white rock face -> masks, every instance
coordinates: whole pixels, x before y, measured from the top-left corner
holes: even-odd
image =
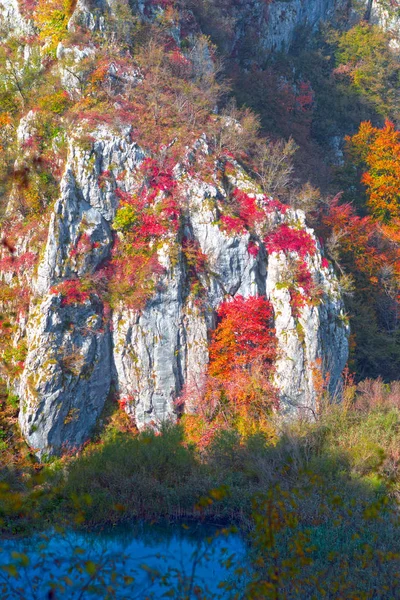
[[[279,285],[282,281],[283,274],[288,270],[288,258],[282,253],[273,253],[269,256],[266,286],[268,296],[274,307],[276,336],[278,340],[278,356],[275,381],[280,392],[281,402],[280,408],[283,415],[288,417],[301,415],[307,418],[314,415],[318,407],[318,382],[321,376],[326,379],[330,393],[340,395],[341,374],[348,357],[348,328],[337,279],[331,267],[323,267],[319,245],[312,230],[306,227],[304,217],[301,211],[292,211],[298,221],[303,222],[304,228],[313,239],[318,250],[315,255],[306,259],[307,266],[314,279],[319,285],[323,294],[321,302],[316,306],[306,304],[301,310],[298,320],[294,318],[290,300],[290,293],[288,289]]]
[[[57,56],[61,79],[62,87],[73,97],[79,97],[81,94],[81,89],[87,75],[84,69],[82,69],[82,63],[85,59],[89,59],[95,56],[95,49],[89,46],[82,48],[82,49],[75,46],[70,47],[66,47],[60,42],[57,48]]]
[[[180,249],[176,248],[178,258],[174,266],[168,259],[161,261],[166,270],[160,281],[159,290],[140,315],[124,310],[114,318],[114,341],[116,370],[122,395],[129,399],[128,412],[134,415],[139,427],[153,421],[158,422],[174,415],[174,402],[185,386],[190,387],[197,386],[205,374],[208,362],[208,331],[215,326],[215,310],[227,295],[233,296],[239,294],[246,296],[257,294],[257,262],[247,252],[248,236],[230,237],[215,224],[217,213],[209,207],[221,192],[214,186],[192,182],[188,185],[186,190],[188,205],[187,220],[184,230],[185,236],[198,244],[203,253],[207,255],[208,271],[201,279],[206,292],[205,311],[197,307],[190,293],[190,285]]]
[[[22,393],[19,420],[21,429],[30,446],[41,456],[80,447],[87,439],[101,413],[110,388],[112,373],[112,364],[111,337],[104,316],[101,302],[92,300],[78,306],[63,306],[59,297],[49,294],[30,312],[27,338],[29,350],[20,387]]]
[[[101,290],[94,290],[79,302],[70,302],[62,296],[62,285],[94,276],[110,257],[115,235],[112,226],[118,204],[117,190],[128,192],[139,189],[143,182],[140,166],[146,156],[133,139],[131,128],[101,126],[87,134],[85,121],[68,133],[68,156],[59,196],[51,212],[46,246],[31,284],[33,296],[30,313],[19,334],[27,337],[28,352],[23,373],[18,386],[21,398],[20,427],[28,442],[42,457],[80,446],[88,439],[113,385],[125,401],[127,411],[140,427],[175,417],[178,411],[176,400],[187,391],[185,410],[194,410],[189,391],[201,392],[207,370],[210,333],[216,325],[216,312],[223,300],[237,296],[267,295],[273,305],[279,351],[275,380],[280,390],[282,414],[311,414],[316,409],[317,397],[314,369],[329,372],[331,391],[336,391],[348,352],[348,329],[344,319],[344,309],[333,270],[322,267],[322,256],[316,240],[317,253],[308,259],[308,267],[321,288],[322,300],[319,305],[303,307],[298,321],[293,317],[288,290],[279,286],[286,268],[287,256],[261,250],[256,257],[248,253],[249,233],[231,235],[223,231],[218,224],[221,208],[227,200],[222,183],[216,175],[213,183],[206,183],[181,171],[183,222],[177,236],[167,238],[158,252],[164,271],[158,278],[154,294],[140,312],[127,308],[123,300],[111,313],[102,298]],[[296,25],[308,22],[312,27],[332,10],[335,0],[293,0],[276,2],[269,6],[259,0],[244,3],[245,13],[260,20],[261,42],[265,50],[283,49],[291,43]],[[80,96],[79,78],[85,61],[93,52],[92,47],[66,48],[60,44],[57,53],[63,84],[72,96]],[[79,1],[68,28],[77,30],[78,24],[100,31],[105,27],[104,16],[113,4]],[[190,271],[182,247],[183,239],[190,240],[207,258],[207,269],[198,273],[201,295],[193,291]],[[109,68],[110,87],[122,86],[120,92],[141,82],[135,71],[121,73],[116,63]],[[35,130],[35,113],[27,113],[17,132],[21,150],[19,161],[31,158],[22,149]],[[7,18],[23,25],[13,0],[4,0]],[[300,212],[288,212],[286,218],[297,222],[299,227],[306,228],[304,217]],[[235,186],[248,190],[249,183],[239,169]],[[14,209],[11,195],[9,211]]]
[[[117,204],[115,189],[127,190],[131,187],[135,171],[143,159],[143,154],[135,143],[130,140],[130,130],[124,130],[118,134],[101,127],[94,132],[95,142],[81,146],[76,138],[70,140],[70,148],[65,174],[61,183],[61,195],[55,205],[50,222],[47,244],[33,284],[37,302],[29,317],[27,327],[28,353],[23,377],[19,387],[22,398],[20,417],[21,428],[30,445],[43,455],[80,445],[86,440],[103,407],[109,392],[114,370],[112,359],[112,337],[101,299],[88,300],[81,305],[63,305],[60,294],[52,293],[51,288],[63,281],[90,276],[109,254],[113,239],[110,223],[113,218]],[[127,168],[130,174],[115,179]],[[105,171],[108,177],[102,180],[101,176]],[[78,245],[84,240],[82,251]]]
[[[247,252],[249,234],[229,236],[218,227],[215,207],[223,191],[215,186],[191,182],[187,188],[188,211],[185,234],[197,243],[207,258],[207,273],[200,277],[205,293],[204,310],[193,305],[193,298],[188,294],[189,286],[181,256],[174,266],[168,264],[166,274],[161,279],[160,290],[140,314],[123,310],[114,316],[114,355],[120,390],[127,401],[127,409],[140,426],[150,422],[157,422],[173,415],[176,411],[174,402],[184,387],[195,394],[201,392],[208,361],[208,332],[215,327],[215,311],[224,299],[238,295],[246,297],[266,294],[273,304],[279,352],[275,381],[280,391],[282,413],[289,416],[298,415],[313,416],[317,408],[316,376],[320,371],[328,378],[331,392],[335,393],[340,385],[340,378],[348,356],[348,329],[344,317],[344,309],[335,275],[332,270],[321,266],[322,255],[319,251],[308,261],[309,270],[322,288],[323,300],[319,306],[304,306],[298,324],[293,316],[289,291],[278,287],[287,268],[285,256],[273,254],[268,257],[261,251],[256,259]],[[295,219],[305,227],[304,216],[300,211],[286,213],[288,220]],[[312,230],[307,230],[319,248]],[[186,409],[191,410],[189,393],[189,404]]]
[[[61,185],[61,197],[56,203],[51,219],[45,255],[38,268],[38,276],[34,286],[39,294],[45,294],[50,287],[63,280],[92,274],[104,259],[108,257],[113,239],[110,227],[117,205],[115,193],[117,186],[116,178],[127,168],[128,174],[118,182],[118,188],[125,190],[131,187],[133,174],[143,158],[143,154],[135,143],[131,143],[129,128],[120,136],[104,128],[98,128],[95,133],[96,141],[87,149],[83,148],[75,138],[70,140],[69,156],[65,173]],[[88,237],[92,248],[83,254],[77,251],[83,236]]]
[[[184,389],[200,389],[207,370],[209,333],[215,326],[215,311],[226,297],[267,295],[273,304],[279,353],[276,369],[276,382],[280,389],[282,414],[312,413],[316,408],[314,369],[321,365],[325,374],[329,370],[332,392],[338,386],[348,351],[348,330],[343,320],[344,310],[333,271],[322,267],[319,249],[309,260],[309,268],[323,290],[323,300],[319,306],[305,306],[297,323],[293,317],[289,292],[278,285],[286,268],[284,255],[274,253],[268,257],[262,249],[256,258],[248,253],[249,234],[229,235],[217,225],[219,203],[224,200],[224,190],[217,184],[204,183],[188,178],[185,184],[185,219],[182,235],[194,242],[207,257],[207,270],[199,275],[203,291],[201,304],[191,293],[189,275],[182,251],[182,238],[167,239],[159,254],[159,261],[164,267],[154,295],[140,312],[125,308],[122,302],[109,320],[100,298],[93,297],[80,304],[66,304],[52,287],[64,281],[91,275],[110,254],[113,238],[111,223],[117,206],[116,187],[129,190],[134,186],[143,155],[126,130],[119,135],[101,127],[89,149],[71,141],[66,171],[61,186],[61,194],[52,214],[45,254],[39,266],[34,286],[37,297],[27,324],[28,354],[20,388],[22,396],[20,419],[21,428],[28,442],[42,454],[58,452],[64,447],[78,447],[89,435],[103,407],[113,380],[126,404],[126,409],[140,427],[174,417],[177,411],[175,402]],[[286,218],[306,227],[302,213],[288,211]],[[83,255],[75,254],[83,235],[90,243]],[[99,184],[99,176],[107,170],[107,184]],[[242,185],[239,172],[236,185]],[[189,402],[185,409],[193,409]]]
[[[397,51],[400,49],[400,40],[399,36],[400,24],[400,6],[394,1],[388,0],[388,2],[378,2],[377,0],[373,0],[371,10],[370,19],[372,23],[377,24],[387,31],[392,34],[391,47]]]
[[[105,27],[105,20],[104,15],[108,13],[110,8],[109,4],[104,0],[96,0],[92,2],[85,0],[78,0],[73,14],[68,24],[68,29],[71,31],[75,31],[79,28],[88,29],[92,31],[103,31]]]
[[[257,4],[263,8],[262,18],[260,22],[261,29],[260,40],[262,48],[267,51],[283,51],[287,50],[293,41],[297,26],[307,26],[313,29],[322,21],[332,16],[336,7],[340,4],[342,0],[306,0],[283,0],[273,2],[267,7],[262,7],[263,2]]]
[[[22,15],[19,5],[18,0],[2,0],[0,3],[0,24],[6,28],[8,34],[23,35],[30,35],[34,33],[34,28],[32,22]]]

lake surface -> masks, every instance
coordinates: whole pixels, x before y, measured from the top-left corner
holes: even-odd
[[[105,598],[129,599],[190,598],[215,598],[228,599],[244,587],[246,575],[239,571],[246,567],[246,544],[238,533],[202,524],[182,525],[152,525],[140,523],[98,532],[53,531],[27,538],[0,541],[0,588],[2,600],[18,598],[26,600]]]

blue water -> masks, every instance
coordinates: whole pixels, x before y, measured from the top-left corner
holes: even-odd
[[[27,538],[0,541],[0,588],[2,600],[18,598],[22,600],[45,600],[49,598],[79,600],[97,598],[136,599],[180,598],[224,599],[239,598],[247,576],[241,572],[246,565],[246,546],[240,534],[204,525],[151,525],[142,523],[99,532],[53,531]]]

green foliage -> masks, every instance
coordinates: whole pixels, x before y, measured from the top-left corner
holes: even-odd
[[[286,427],[277,441],[271,444],[260,434],[244,438],[234,428],[219,432],[206,450],[199,453],[195,445],[187,443],[180,425],[165,424],[159,432],[147,431],[135,436],[114,431],[90,446],[79,456],[57,460],[32,479],[23,493],[0,486],[3,525],[17,529],[22,514],[29,512],[33,525],[43,527],[45,518],[53,524],[63,518],[81,527],[106,526],[137,517],[144,517],[150,520],[162,518],[222,519],[240,526],[247,536],[251,567],[230,561],[245,582],[244,599],[333,597],[356,598],[395,597],[395,588],[399,585],[397,563],[400,552],[399,523],[395,498],[399,484],[398,455],[400,424],[399,396],[400,384],[384,385],[380,382],[364,381],[351,402],[327,408],[317,423],[296,422]],[[233,600],[238,590],[234,580],[223,583],[224,598]],[[20,567],[16,556],[15,567],[18,575]],[[114,582],[121,573],[118,567]]]
[[[398,116],[398,112],[400,85],[400,64],[395,53],[390,47],[390,34],[385,32],[379,27],[363,22],[351,29],[334,35],[337,46],[335,54],[337,63],[336,76],[348,78],[356,92],[367,99],[377,110],[381,114],[385,116]]]
[[[84,508],[85,523],[90,524],[115,522],[135,516],[150,518],[165,516],[182,516],[193,510],[198,497],[207,491],[210,482],[201,477],[201,471],[195,458],[194,449],[183,445],[182,430],[178,427],[166,424],[158,435],[151,431],[146,431],[135,437],[120,434],[107,440],[99,448],[95,447],[70,465],[68,480],[65,492],[67,497],[80,497],[87,493],[92,499],[91,505]]]
[[[137,221],[137,215],[136,211],[134,207],[129,205],[120,207],[117,211],[113,222],[113,226],[115,230],[125,232],[131,230]]]
[[[6,431],[0,428],[0,454],[7,449],[7,443],[6,439],[7,435]]]
[[[14,114],[19,110],[27,107],[33,99],[31,95],[38,83],[38,76],[42,69],[41,64],[39,47],[35,45],[30,46],[20,39],[15,37],[8,37],[6,43],[0,43],[0,113],[4,111]]]

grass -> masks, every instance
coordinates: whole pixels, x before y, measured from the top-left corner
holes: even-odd
[[[250,598],[396,598],[399,582],[400,540],[397,504],[400,479],[400,387],[397,383],[389,387],[379,382],[362,382],[348,403],[327,407],[317,423],[299,422],[282,427],[274,442],[260,433],[245,437],[235,429],[221,430],[205,450],[187,440],[182,426],[167,423],[159,434],[149,430],[135,435],[127,428],[113,425],[79,455],[55,460],[49,465],[10,468],[2,468],[2,481],[9,481],[11,489],[1,492],[7,501],[2,505],[3,531],[17,533],[32,524],[42,528],[48,523],[74,522],[81,527],[109,527],[132,518],[181,520],[197,519],[238,525],[249,539],[256,567],[249,590]]]

